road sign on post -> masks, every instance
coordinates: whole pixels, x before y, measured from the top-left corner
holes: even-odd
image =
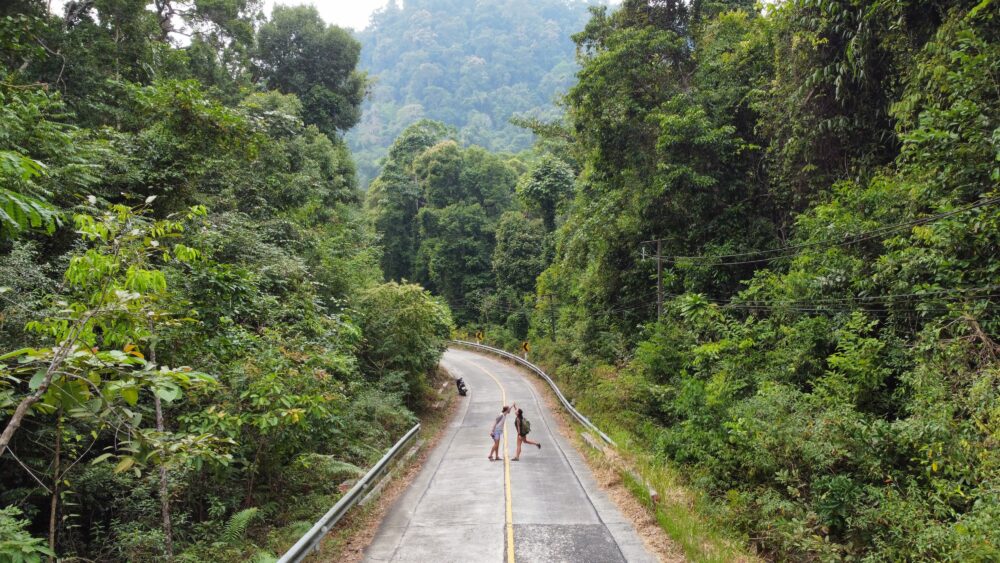
[[[528,354],[530,351],[530,345],[528,341],[523,341],[521,347],[524,357],[525,360],[529,359],[528,358]]]
[[[483,339],[484,339],[484,334],[482,330],[476,332],[476,337],[477,341],[481,344]]]

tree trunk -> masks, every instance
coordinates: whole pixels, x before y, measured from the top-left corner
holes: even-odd
[[[49,367],[38,389],[31,395],[23,399],[19,404],[0,437],[0,457],[4,454],[8,446],[14,435],[19,428],[22,421],[32,406],[41,399],[51,384],[54,374],[64,359],[65,355],[60,352],[55,357]]]
[[[170,503],[168,481],[168,473],[164,461],[166,460],[161,460],[159,471],[159,494],[161,502],[162,525],[165,538],[165,548],[168,559],[173,559],[172,528],[170,513]],[[154,400],[156,420],[156,430],[161,433],[165,431],[165,425],[161,398],[154,393]],[[156,363],[155,336],[150,346],[150,361],[155,367]]]
[[[58,370],[69,355],[74,349],[74,345],[81,329],[93,317],[92,313],[86,316],[71,333],[69,337],[58,346],[41,383],[35,393],[23,399],[19,404],[0,437],[0,457],[4,454],[10,442],[30,408],[44,396]]]
[[[168,482],[168,476],[166,466],[161,462],[159,469],[159,494],[161,502],[162,524],[165,537],[165,547],[168,558],[173,558],[172,534],[172,529],[170,513],[170,504]],[[160,397],[154,395],[156,418],[156,427],[158,432],[163,432],[165,427],[161,401]]]
[[[63,427],[62,408],[60,408],[57,415],[56,435],[54,449],[54,460],[52,476],[53,484],[51,495],[49,526],[49,547],[54,554],[56,550],[57,525],[58,519],[59,486],[61,479],[60,473],[62,432]],[[49,561],[54,562],[57,558],[50,556]]]

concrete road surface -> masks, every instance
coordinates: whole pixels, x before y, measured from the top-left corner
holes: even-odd
[[[367,561],[448,562],[592,562],[657,561],[645,548],[632,526],[598,486],[580,454],[559,434],[555,420],[526,379],[533,376],[497,359],[469,351],[449,349],[442,362],[453,376],[463,377],[469,388],[468,396],[460,398],[459,410],[413,483],[390,510],[365,554]],[[542,449],[524,445],[520,461],[512,461],[517,443],[512,416],[508,417],[502,452],[506,442],[507,454],[502,461],[489,462],[487,458],[492,441],[487,434],[503,403],[516,402],[531,422],[530,439],[542,443]]]

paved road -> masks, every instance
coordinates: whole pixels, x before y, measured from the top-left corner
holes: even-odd
[[[463,377],[471,390],[467,397],[462,397],[458,412],[415,480],[391,509],[366,552],[366,561],[459,562],[591,562],[657,561],[648,553],[630,523],[600,489],[578,452],[559,433],[555,421],[526,379],[532,376],[494,358],[454,348],[446,353],[442,363],[453,375]],[[517,444],[512,417],[508,419],[506,436],[508,454],[503,462],[491,462],[486,459],[491,443],[488,432],[504,401],[516,401],[532,424],[530,438],[543,444],[542,450],[525,445],[520,461],[511,461]]]

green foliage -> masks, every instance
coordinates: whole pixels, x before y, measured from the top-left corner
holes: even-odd
[[[0,237],[12,238],[25,229],[39,229],[51,234],[63,219],[54,202],[64,202],[96,182],[99,167],[91,162],[100,152],[99,144],[88,138],[87,133],[60,121],[65,108],[58,95],[51,94],[36,85],[17,84],[16,74],[8,73],[0,66]]]
[[[864,176],[897,156],[899,147],[891,105],[901,94],[915,54],[929,40],[951,8],[961,2],[944,2],[914,8],[893,2],[798,1],[785,4],[768,19],[766,33],[773,45],[775,77],[769,89],[754,103],[771,143],[768,150],[773,172],[783,190],[773,194],[788,209],[800,211],[837,180]]]
[[[325,24],[314,7],[308,6],[287,7],[279,6],[272,12],[272,19],[260,28],[257,39],[257,58],[268,86],[288,94],[295,94],[302,102],[306,123],[315,125],[331,138],[355,125],[360,118],[360,106],[366,92],[367,81],[364,75],[355,70],[362,47],[346,30]]]
[[[98,431],[109,428],[108,419],[123,419],[132,436],[123,442],[115,472],[125,471],[139,464],[182,465],[189,456],[225,463],[227,459],[212,436],[167,435],[141,427],[134,410],[145,389],[169,403],[180,397],[182,389],[212,384],[213,378],[185,367],[171,368],[148,361],[137,345],[149,341],[151,324],[169,321],[169,303],[164,272],[149,267],[152,260],[188,261],[197,259],[200,253],[179,243],[169,247],[165,242],[185,230],[182,221],[145,221],[142,211],[116,206],[97,217],[80,214],[74,218],[78,234],[94,246],[71,258],[64,276],[66,292],[58,297],[57,310],[52,316],[27,323],[26,329],[53,343],[48,347],[21,348],[0,356],[3,388],[15,390],[26,386],[29,392],[18,399],[21,406],[31,407],[40,415],[66,411],[74,418]],[[16,430],[27,410],[8,420],[7,431]],[[189,221],[203,213],[203,209],[193,209],[188,216]],[[113,452],[96,457],[94,463],[113,457]],[[13,435],[5,435],[4,448]]]
[[[32,537],[26,529],[30,522],[20,519],[21,511],[14,506],[0,508],[0,557],[12,563],[40,563],[44,557],[50,557],[55,555],[47,546],[44,539]]]
[[[452,319],[448,307],[437,301],[425,290],[418,285],[390,282],[371,288],[361,295],[358,305],[361,327],[365,336],[360,353],[366,372],[380,380],[390,381],[395,377],[402,377],[404,386],[400,390],[410,404],[419,405],[422,400],[427,373],[434,369],[450,335],[452,327]]]
[[[595,7],[587,24],[579,2],[419,0],[386,5],[359,39],[322,22],[314,8],[276,8],[271,21],[260,20],[258,2],[104,1],[66,4],[64,17],[49,16],[40,1],[0,7],[0,409],[6,414],[3,446],[18,456],[0,456],[0,503],[25,509],[0,508],[0,557],[38,560],[50,554],[39,539],[55,499],[58,555],[116,561],[247,560],[277,548],[264,540],[273,527],[316,518],[339,482],[359,473],[412,425],[455,318],[507,347],[529,338],[582,408],[659,463],[668,462],[705,496],[707,509],[750,539],[766,556],[781,560],[995,560],[997,556],[1000,319],[995,304],[1000,224],[996,78],[1000,73],[996,3],[800,0],[762,8],[744,0],[701,2],[626,0],[617,8]],[[352,156],[339,136],[359,122],[351,137],[368,178],[384,146],[395,137],[362,212]],[[357,61],[379,76],[365,120],[359,114],[368,81]],[[578,81],[570,87],[570,31],[577,32]],[[653,288],[662,265],[665,304],[658,319]],[[486,152],[526,148],[531,132],[541,137],[533,152],[512,156]],[[566,87],[565,118],[553,114],[550,97]]]
[[[364,470],[352,464],[338,460],[331,456],[325,456],[317,454],[306,454],[296,459],[296,466],[302,469],[309,480],[327,484],[331,490],[350,478],[358,478],[364,475]]]
[[[368,197],[368,205],[386,250],[381,261],[387,279],[416,281],[445,298],[460,320],[467,321],[474,317],[483,299],[494,287],[491,265],[497,220],[512,205],[517,163],[507,161],[478,147],[462,148],[455,141],[445,138],[450,131],[441,124],[424,121],[411,126],[394,144],[382,173],[372,184]]]
[[[555,228],[557,214],[564,209],[566,202],[573,190],[574,174],[568,165],[551,156],[545,155],[540,161],[530,172],[523,176],[517,187],[517,193],[527,206],[540,215],[547,232],[552,232]]]
[[[230,544],[235,544],[242,539],[248,527],[253,520],[258,517],[259,509],[255,507],[251,507],[240,511],[233,514],[227,522],[220,535],[220,539],[224,542]]]
[[[518,212],[507,212],[501,218],[496,229],[496,245],[492,257],[492,269],[496,279],[496,286],[500,292],[507,290],[519,295],[533,292],[536,279],[547,265],[546,258],[547,253],[542,251],[548,245],[541,221],[528,219]]]
[[[393,143],[381,174],[370,186],[367,197],[367,205],[374,216],[374,227],[381,236],[384,250],[381,262],[386,279],[399,280],[413,277],[413,263],[418,244],[416,216],[419,210],[422,190],[412,169],[414,161],[421,154],[447,137],[450,131],[441,122],[421,121],[407,128]]]
[[[379,174],[379,162],[393,142],[410,125],[424,119],[442,122],[456,129],[456,138],[467,144],[476,144],[492,151],[520,151],[532,145],[532,134],[509,121],[522,115],[547,120],[558,118],[557,99],[574,80],[573,45],[569,37],[585,24],[588,4],[580,0],[508,0],[498,3],[451,0],[418,0],[407,2],[392,2],[374,14],[368,27],[356,35],[363,46],[360,66],[375,78],[370,98],[359,126],[347,136],[358,159],[360,175],[365,183]]]
[[[578,81],[567,95],[569,117],[577,148],[572,152],[585,157],[570,212],[556,237],[557,251],[551,271],[556,284],[547,284],[546,291],[557,294],[562,301],[578,303],[565,323],[584,341],[592,342],[595,336],[609,331],[634,343],[635,328],[653,313],[650,277],[655,275],[656,264],[647,258],[656,251],[652,240],[661,240],[663,254],[724,254],[772,242],[774,235],[770,223],[771,208],[758,174],[759,150],[752,137],[756,125],[731,121],[745,111],[745,100],[737,95],[716,96],[714,88],[729,86],[716,80],[717,74],[696,73],[703,43],[689,36],[692,16],[684,2],[626,2],[614,13],[598,8],[585,29],[575,37],[582,66]],[[697,263],[677,272],[677,285],[685,289],[723,294],[739,286],[741,268],[704,272]],[[704,48],[716,52],[733,48],[705,41]],[[724,35],[724,40],[743,44],[744,34]],[[705,97],[720,99],[709,108],[704,103]],[[692,77],[703,78],[710,84],[692,83]]]
[[[556,260],[536,279],[536,291],[559,297],[557,343],[535,346],[587,412],[688,475],[688,484],[711,498],[709,510],[748,537],[763,554],[778,560],[992,560],[1000,537],[984,523],[994,519],[998,473],[994,400],[997,368],[996,253],[997,103],[997,19],[991,2],[908,5],[890,2],[787,2],[760,14],[743,3],[625,2],[613,13],[598,9],[578,39],[582,69],[568,100],[575,147],[567,153],[582,155],[582,170],[565,221],[556,231]],[[650,238],[661,241],[666,299],[663,318],[655,319],[655,269]],[[545,335],[551,318],[537,306],[529,334]]]
[[[44,201],[26,196],[4,188],[0,193],[0,221],[2,221],[3,231],[9,236],[25,229],[43,229],[50,234],[55,231],[59,217],[55,209]],[[33,165],[38,164],[22,156],[18,160],[22,166],[21,170],[27,170],[26,161]],[[28,179],[37,172],[27,173],[21,173],[21,179]],[[11,154],[0,154],[0,160]],[[15,167],[11,166],[4,172],[9,172]]]
[[[42,3],[21,3],[23,15],[0,17],[0,210],[0,393],[5,433],[2,444],[14,454],[0,456],[0,504],[24,507],[32,534],[44,537],[53,505],[56,554],[111,561],[246,560],[270,545],[269,533],[290,519],[313,520],[328,507],[335,483],[318,487],[304,476],[303,460],[312,460],[329,475],[345,475],[376,460],[416,419],[405,402],[418,406],[423,395],[408,395],[407,381],[418,381],[439,356],[450,326],[446,310],[435,303],[422,330],[398,325],[392,338],[409,337],[419,350],[380,349],[379,358],[391,370],[375,371],[361,353],[368,341],[353,307],[380,278],[380,248],[362,213],[352,157],[337,135],[356,121],[366,81],[355,69],[359,46],[344,31],[324,25],[308,10],[278,11],[274,22],[259,19],[259,3],[242,1],[137,3],[131,0],[68,4],[63,18],[47,15]],[[299,39],[298,59],[273,50],[284,40]]]
[[[492,237],[488,217],[479,205],[452,204],[440,209],[423,209],[418,216],[420,242],[415,267],[415,278],[456,306],[466,318],[472,310],[470,301],[488,290],[491,284],[490,263]]]

